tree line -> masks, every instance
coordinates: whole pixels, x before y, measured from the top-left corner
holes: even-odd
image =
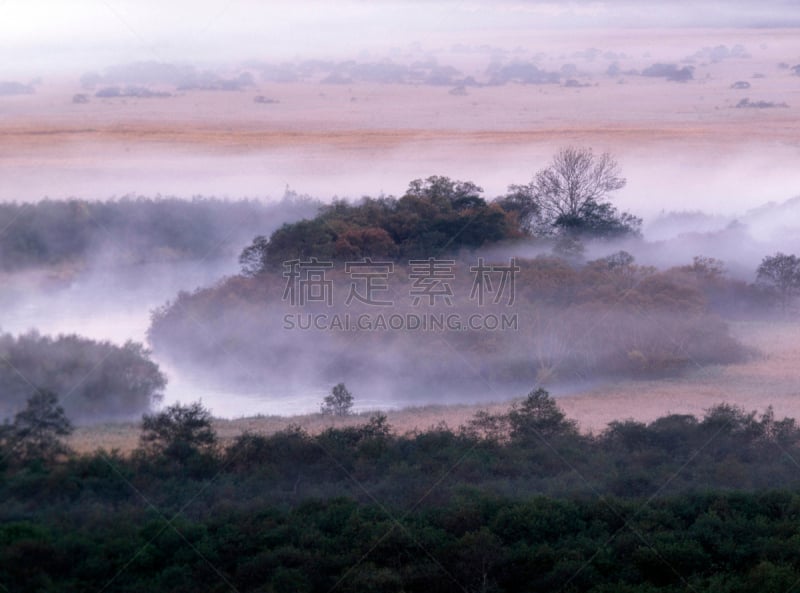
[[[256,233],[278,226],[281,222],[313,215],[319,204],[311,199],[288,191],[283,200],[270,204],[254,200],[233,201],[196,196],[190,200],[168,197],[147,198],[130,196],[103,201],[77,199],[61,200],[44,200],[34,203],[0,203],[0,226],[4,231],[0,236],[0,271],[18,271],[31,268],[66,265],[84,266],[111,254],[109,263],[115,264],[209,258],[228,255],[229,244],[247,240]]]
[[[8,418],[23,408],[31,392],[51,392],[61,396],[63,405],[71,421],[80,422],[124,421],[137,418],[160,400],[167,381],[159,367],[151,358],[151,354],[142,344],[130,341],[119,347],[107,341],[97,341],[75,335],[61,335],[55,338],[33,331],[16,336],[0,333],[0,419]]]
[[[294,426],[271,436],[245,433],[224,444],[217,439],[209,413],[200,404],[174,405],[143,417],[140,448],[130,456],[101,450],[83,456],[61,452],[47,458],[24,446],[8,454],[9,431],[26,440],[37,418],[54,432],[63,414],[54,398],[35,399],[2,434],[3,461],[0,470],[0,584],[13,591],[113,590],[188,591],[351,591],[518,591],[533,587],[542,591],[683,591],[687,589],[728,592],[789,591],[800,576],[800,558],[795,541],[798,508],[796,460],[800,454],[800,429],[792,418],[779,419],[769,410],[759,414],[724,404],[709,409],[702,418],[674,413],[647,423],[617,420],[597,435],[581,434],[546,391],[537,388],[500,414],[481,413],[456,430],[443,425],[398,436],[379,413],[357,426],[329,428],[313,436]]]
[[[800,427],[793,418],[777,418],[771,408],[759,413],[723,403],[709,408],[701,418],[686,414],[670,414],[649,422],[615,420],[597,434],[584,434],[544,388],[538,388],[518,399],[504,412],[478,411],[469,421],[455,428],[439,425],[398,435],[382,413],[371,413],[361,424],[342,426],[332,421],[327,429],[313,436],[294,424],[270,436],[247,432],[226,441],[219,440],[211,413],[198,402],[185,405],[178,403],[142,416],[139,446],[129,454],[102,451],[78,456],[63,438],[73,429],[54,393],[41,391],[34,393],[13,421],[1,425],[0,440],[5,478],[14,479],[31,475],[31,467],[60,481],[91,460],[114,459],[123,475],[135,476],[142,492],[158,487],[159,480],[169,476],[179,480],[201,480],[217,475],[224,484],[252,480],[272,483],[263,493],[264,500],[289,505],[305,497],[365,496],[364,486],[401,506],[423,491],[432,472],[448,471],[450,478],[435,498],[456,496],[467,485],[498,494],[516,492],[521,496],[543,492],[561,497],[592,496],[601,493],[633,498],[718,488],[752,491],[772,487],[790,488],[800,484],[792,459],[800,455]],[[45,502],[57,492],[54,484],[41,483],[43,490],[35,496]]]

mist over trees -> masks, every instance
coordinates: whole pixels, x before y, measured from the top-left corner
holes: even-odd
[[[469,320],[470,316],[516,316],[516,325],[497,331],[483,327],[468,331],[445,325],[425,331],[391,331],[368,326],[343,326],[346,315],[352,320],[381,313],[367,303],[342,303],[354,282],[340,265],[325,274],[334,298],[331,306],[313,301],[300,308],[285,299],[287,282],[283,269],[229,278],[213,286],[179,296],[154,312],[148,336],[156,353],[176,365],[228,386],[268,384],[285,392],[343,380],[361,393],[377,382],[383,390],[405,401],[446,390],[454,398],[478,397],[483,384],[476,377],[510,388],[521,382],[544,381],[555,383],[588,380],[600,377],[666,377],[703,364],[723,364],[744,360],[750,353],[731,334],[724,320],[715,312],[749,307],[750,288],[715,271],[713,262],[698,261],[693,265],[664,270],[638,265],[630,254],[619,253],[580,264],[556,257],[516,258],[516,300],[510,308],[505,301],[480,303],[468,298],[474,287],[474,259],[453,259],[452,279],[447,280],[454,296],[452,306],[440,301],[423,309],[414,305],[412,268],[397,263],[387,281],[393,301],[390,313],[406,320],[422,314]],[[328,323],[337,318],[342,325],[314,328],[312,316],[324,314]],[[508,265],[508,261],[487,258],[486,265]],[[193,320],[204,319],[202,329]]]
[[[787,255],[779,252],[772,256],[766,256],[757,269],[757,282],[767,287],[777,293],[782,310],[785,314],[792,299],[800,293],[800,259],[794,255]]]
[[[447,384],[475,390],[475,382],[464,374],[464,361],[477,373],[510,388],[534,380],[554,383],[591,380],[598,377],[651,377],[677,374],[698,364],[740,362],[751,353],[732,337],[725,320],[761,314],[783,299],[781,289],[760,269],[757,284],[732,277],[722,261],[697,256],[692,263],[661,269],[637,263],[640,219],[615,209],[610,199],[626,182],[614,157],[582,148],[564,148],[524,186],[511,186],[508,194],[488,201],[477,184],[437,176],[412,181],[402,196],[367,197],[355,203],[337,199],[327,205],[290,193],[278,204],[197,199],[188,203],[173,199],[124,199],[105,202],[47,202],[1,206],[0,213],[14,222],[0,238],[10,248],[1,252],[11,270],[84,261],[101,254],[113,264],[157,258],[202,258],[224,244],[229,252],[254,229],[275,228],[282,215],[303,219],[259,237],[240,254],[244,275],[222,279],[212,286],[181,293],[154,312],[148,338],[159,355],[219,386],[253,386],[269,379],[287,388],[345,380],[360,393],[373,380],[404,390],[401,396]],[[284,301],[287,280],[282,264],[288,259],[327,258],[337,263],[367,259],[395,262],[393,282],[413,284],[409,259],[433,256],[454,258],[452,289],[460,295],[451,311],[440,306],[429,309],[434,314],[454,313],[458,315],[515,313],[518,328],[503,335],[486,330],[441,333],[464,359],[445,356],[422,335],[354,329],[349,335],[350,345],[339,332],[285,331],[281,324],[293,311]],[[145,412],[163,388],[157,379],[141,391],[116,385],[86,399],[65,393],[57,365],[70,365],[65,346],[53,364],[44,355],[38,371],[52,378],[42,384],[62,396],[71,419],[131,418]],[[490,266],[506,265],[518,246],[534,246],[533,254],[520,258],[516,308],[480,307],[466,298],[473,290],[470,268],[485,253]],[[3,414],[12,415],[28,396],[23,385],[7,372],[8,394],[3,397]],[[621,237],[631,240],[624,250],[592,260],[582,244],[604,245],[607,254]],[[339,269],[330,276],[333,288],[342,295],[354,281]],[[401,287],[395,309],[402,315],[419,313]],[[338,304],[329,313],[355,315],[370,311],[359,303]],[[308,355],[311,369],[299,369],[292,361]],[[75,342],[75,357],[92,359]],[[788,212],[795,202],[787,202],[779,210]],[[790,304],[794,288],[784,294]],[[762,219],[773,210],[756,213]],[[202,329],[192,319],[203,319]]]
[[[363,198],[359,203],[337,201],[321,209],[317,217],[282,226],[269,237],[261,235],[240,254],[243,275],[177,298],[154,312],[148,337],[158,353],[187,368],[204,367],[213,361],[229,371],[235,363],[247,371],[231,373],[244,383],[257,384],[282,369],[279,381],[286,387],[339,381],[341,376],[360,390],[375,380],[414,393],[442,384],[464,388],[473,378],[464,376],[464,365],[499,385],[527,381],[551,382],[584,381],[599,377],[664,377],[706,364],[725,364],[743,360],[752,353],[733,338],[723,317],[743,317],[767,311],[771,298],[763,286],[732,278],[722,260],[697,255],[691,263],[664,269],[638,264],[634,255],[624,250],[587,262],[582,241],[607,242],[623,238],[640,240],[641,219],[615,208],[610,199],[627,183],[611,154],[596,155],[588,148],[566,147],[525,186],[512,186],[506,196],[487,202],[477,184],[440,177],[412,181],[402,197]],[[344,332],[319,330],[310,326],[312,314],[356,317],[372,310],[360,302],[330,304],[326,310],[307,303],[305,322],[285,300],[291,278],[285,262],[327,261],[327,287],[340,294],[351,291],[355,279],[336,267],[344,261],[392,262],[392,313],[409,316],[421,312],[397,285],[414,279],[412,259],[434,256],[453,258],[448,288],[463,298],[426,309],[425,313],[462,315],[515,313],[514,331],[438,331],[460,356],[451,358],[421,332],[392,332],[353,327]],[[490,265],[501,265],[500,253],[515,253],[516,241],[552,249],[557,256],[517,257],[516,300],[514,309],[486,308],[464,298],[476,290],[470,283],[475,257],[490,252]],[[191,319],[208,319],[211,338],[201,340]],[[293,359],[306,361],[305,371],[294,367]]]
[[[0,334],[0,417],[10,417],[22,408],[33,389],[58,394],[60,403],[69,419],[74,422],[96,422],[106,420],[129,420],[140,416],[161,399],[167,380],[150,357],[150,352],[141,345],[130,341],[120,347],[107,342],[99,342],[73,335],[64,335],[54,338],[30,332],[16,337],[9,334]]]
[[[282,200],[272,203],[249,200],[230,201],[221,199],[197,197],[190,200],[167,197],[162,198],[128,197],[107,201],[67,200],[63,201],[45,200],[35,203],[0,203],[0,256],[0,271],[16,271],[39,267],[67,265],[87,266],[105,258],[115,265],[153,261],[171,261],[183,259],[211,259],[232,254],[255,234],[278,227],[282,222],[313,215],[320,204],[314,200],[288,191]]]

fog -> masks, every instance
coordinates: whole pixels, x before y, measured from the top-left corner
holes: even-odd
[[[800,253],[800,141],[796,124],[800,102],[800,11],[796,2],[662,3],[646,6],[630,2],[340,2],[178,2],[164,3],[121,1],[73,3],[10,0],[0,4],[0,51],[11,58],[0,63],[0,203],[38,203],[41,199],[102,201],[123,196],[216,196],[278,204],[287,189],[327,202],[339,198],[403,194],[410,180],[436,175],[476,182],[488,200],[505,194],[510,184],[526,184],[561,146],[574,145],[612,153],[619,162],[628,185],[612,197],[615,206],[643,218],[643,240],[586,243],[586,261],[626,250],[641,264],[663,269],[690,264],[697,254],[722,260],[730,277],[751,284],[762,257],[777,252]],[[16,334],[35,328],[47,335],[73,333],[99,340],[147,342],[152,310],[175,301],[179,292],[211,287],[238,272],[237,255],[258,234],[267,235],[284,222],[314,215],[308,202],[301,208],[263,212],[244,223],[219,224],[211,234],[226,246],[206,256],[193,252],[179,255],[139,228],[91,244],[91,256],[2,271],[0,329]],[[410,372],[413,344],[402,345],[323,374],[310,383],[303,366],[284,367],[273,376],[251,372],[264,352],[248,353],[244,365],[228,352],[216,364],[181,361],[156,349],[154,357],[169,378],[165,402],[199,398],[221,416],[315,411],[328,386],[348,374],[361,408],[506,398],[524,391],[531,377],[484,381],[452,391],[423,372],[429,387],[398,387],[396,373]],[[552,246],[535,242],[484,251],[487,258],[530,257],[550,252]],[[560,394],[585,391],[600,378],[580,372],[552,386]],[[209,230],[171,219],[162,226],[199,237]],[[320,340],[317,366],[338,353],[342,344]],[[254,329],[240,318],[241,327],[225,328],[234,343]],[[0,236],[22,225],[15,217],[0,221]],[[552,345],[529,344],[530,349],[554,349],[563,336],[552,337]],[[207,319],[211,333],[222,331],[216,319]],[[259,347],[281,349],[288,345],[280,340]],[[301,358],[305,341],[290,344]],[[463,351],[447,359],[456,369]],[[22,233],[14,246],[30,240]]]
[[[416,41],[439,44],[454,39],[485,37],[505,29],[524,37],[524,31],[569,28],[578,30],[591,27],[677,27],[796,26],[800,21],[796,3],[790,0],[718,2],[662,2],[645,6],[629,1],[598,2],[589,0],[570,3],[510,0],[491,2],[345,1],[333,5],[320,1],[289,2],[284,0],[229,2],[175,0],[167,6],[152,0],[140,1],[79,2],[66,5],[50,0],[6,1],[0,9],[0,52],[16,54],[17,59],[4,63],[2,74],[26,72],[35,69],[63,70],[143,59],[221,61],[244,59],[267,53],[282,58],[308,53],[310,49],[323,56],[334,54],[352,56],[361,51],[383,49]]]
[[[407,337],[397,332],[376,338],[369,333],[342,338],[308,331],[287,331],[281,324],[287,314],[299,313],[279,304],[276,293],[231,301],[222,308],[193,310],[191,302],[175,305],[178,314],[188,311],[187,323],[166,341],[171,330],[162,328],[156,342],[150,334],[153,311],[201,287],[211,291],[239,272],[238,253],[259,231],[267,235],[283,222],[314,216],[315,199],[290,194],[281,201],[251,206],[245,222],[236,202],[197,202],[167,223],[167,234],[139,234],[159,219],[144,216],[148,202],[121,202],[130,215],[142,219],[134,236],[90,218],[95,235],[88,240],[84,262],[6,272],[4,278],[2,330],[16,335],[34,329],[49,335],[73,334],[121,345],[130,340],[155,345],[155,359],[167,376],[166,402],[200,399],[220,416],[314,412],[331,384],[344,380],[358,394],[357,409],[389,408],[429,403],[459,403],[504,400],[523,392],[529,383],[543,381],[558,395],[581,393],[607,381],[597,369],[612,364],[598,356],[601,342],[608,346],[611,335],[637,335],[643,345],[649,332],[680,331],[684,318],[635,313],[632,319],[610,309],[602,318],[602,327],[581,314],[559,309],[514,309],[530,332],[505,338],[487,351],[446,333]],[[760,259],[775,252],[800,253],[800,198],[730,215],[712,215],[699,211],[666,211],[645,224],[643,239],[587,242],[583,261],[598,259],[623,250],[635,255],[636,263],[664,269],[690,264],[696,255],[722,259],[729,277],[752,284]],[[511,257],[530,258],[551,254],[552,244],[535,241],[463,255],[470,262],[481,256],[501,263]],[[56,222],[46,236],[56,254],[67,251]],[[204,236],[199,245],[168,242],[177,230],[188,238]],[[218,213],[209,228],[203,208],[232,213],[226,219]],[[419,313],[418,307],[397,303],[391,313]],[[180,257],[177,244],[206,255],[202,257]],[[176,202],[165,202],[159,217],[165,223]],[[340,307],[323,313],[357,316],[358,311]],[[461,269],[460,303],[469,291]],[[698,350],[691,358],[700,361],[705,354]]]

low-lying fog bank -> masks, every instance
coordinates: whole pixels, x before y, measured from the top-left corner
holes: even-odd
[[[229,418],[257,414],[315,413],[332,383],[351,375],[350,385],[358,394],[356,409],[392,409],[435,402],[471,403],[506,400],[517,396],[539,380],[550,380],[549,387],[557,397],[581,397],[594,393],[611,403],[614,399],[604,386],[613,385],[620,398],[628,389],[612,379],[579,373],[555,378],[547,369],[569,350],[591,352],[594,346],[572,342],[587,340],[579,331],[562,335],[539,319],[524,319],[539,328],[539,340],[509,351],[509,357],[475,363],[465,349],[458,363],[459,335],[455,345],[439,340],[439,357],[450,358],[453,365],[438,363],[417,368],[417,375],[427,377],[425,385],[402,380],[392,368],[401,358],[396,345],[372,346],[354,334],[346,344],[321,336],[308,344],[317,352],[299,350],[290,366],[277,366],[262,374],[253,363],[274,359],[275,352],[291,352],[279,327],[243,344],[231,325],[237,306],[224,305],[214,313],[187,317],[194,337],[177,351],[172,347],[167,357],[157,347],[154,358],[168,379],[164,402],[202,400],[217,416]],[[226,244],[227,256],[182,260],[171,257],[159,261],[158,240],[139,237],[139,243],[148,245],[151,260],[133,264],[129,253],[122,257],[113,247],[112,233],[99,233],[108,243],[79,266],[58,266],[4,274],[2,331],[19,334],[34,328],[46,335],[75,334],[121,345],[128,339],[147,344],[152,312],[183,292],[185,296],[202,287],[208,289],[237,274],[236,245]],[[708,215],[698,211],[665,213],[645,226],[643,239],[586,242],[585,260],[604,258],[624,249],[635,255],[636,264],[664,269],[689,265],[696,254],[720,259],[728,276],[746,284],[755,281],[755,269],[763,257],[778,251],[798,253],[798,199],[763,206],[737,216]],[[484,249],[482,256],[500,261],[513,256],[529,258],[548,254],[549,246],[534,243]],[[252,333],[271,315],[281,321],[265,294],[249,304],[258,315],[244,318]],[[497,370],[517,358],[537,360],[535,377]],[[197,368],[197,361],[180,363],[180,352],[190,353],[200,348],[223,348]],[[305,209],[280,211],[271,221],[273,230],[280,221],[313,213],[316,207],[313,200],[305,200]],[[333,364],[348,347],[356,356],[364,348],[370,362],[352,360],[340,368]],[[556,313],[561,328],[578,322],[578,317]],[[460,363],[463,367],[458,387],[447,377]],[[744,346],[751,346],[749,334],[733,333]],[[236,229],[237,241],[246,241],[251,233]],[[330,372],[309,383],[308,379],[324,367]],[[650,392],[662,383],[640,381]],[[318,356],[331,347],[327,363]],[[662,325],[675,329],[679,324],[661,321]],[[608,325],[608,312],[597,323]],[[219,229],[219,241],[229,237]],[[755,391],[767,397],[765,392],[754,385]],[[230,342],[218,341],[228,333]],[[45,235],[52,240],[62,233]]]
[[[152,342],[154,359],[168,376],[165,403],[202,399],[218,416],[313,412],[338,375],[351,376],[358,409],[399,407],[436,401],[471,402],[506,399],[526,392],[533,380],[553,380],[552,391],[566,401],[602,391],[611,379],[594,374],[614,343],[617,369],[687,363],[679,349],[732,353],[737,348],[709,348],[701,334],[748,349],[750,337],[711,319],[736,307],[703,312],[702,324],[685,313],[700,300],[685,272],[659,274],[667,289],[640,292],[655,302],[668,295],[685,308],[633,325],[633,313],[605,308],[622,284],[596,282],[588,276],[574,286],[594,296],[556,295],[552,309],[538,305],[529,310],[541,341],[499,336],[471,341],[448,334],[458,344],[410,342],[393,346],[352,333],[350,341],[308,337],[293,344],[267,322],[258,284],[237,279],[237,256],[258,234],[267,236],[284,222],[315,216],[314,200],[272,210],[258,200],[234,207],[219,201],[198,215],[182,202],[115,209],[102,201],[111,195],[160,195],[279,196],[291,187],[329,203],[336,196],[399,195],[409,180],[439,175],[479,183],[487,200],[506,194],[509,184],[526,184],[561,145],[588,146],[617,158],[629,183],[614,196],[614,206],[644,219],[643,238],[585,243],[582,262],[552,263],[553,273],[572,278],[579,265],[624,251],[633,256],[637,272],[692,266],[694,256],[721,260],[728,286],[747,293],[762,259],[777,252],[800,253],[800,218],[797,117],[800,104],[798,30],[784,27],[791,12],[783,2],[727,9],[724,29],[710,5],[649,11],[616,1],[607,6],[574,6],[553,12],[540,6],[456,7],[462,25],[492,17],[490,28],[429,27],[430,13],[445,14],[453,7],[415,7],[406,34],[384,39],[358,37],[368,45],[360,52],[348,43],[329,52],[316,45],[291,53],[268,34],[217,53],[178,56],[163,48],[149,56],[125,50],[86,60],[88,53],[65,55],[58,73],[41,71],[43,61],[0,67],[0,176],[9,182],[0,185],[0,328],[17,336],[34,327],[47,336],[73,332],[97,340]],[[152,340],[151,312],[169,302],[185,327],[166,353],[167,331]],[[552,246],[533,242],[484,249],[479,254],[498,261],[549,254]],[[552,379],[552,353],[574,372]],[[588,346],[578,330],[596,323],[603,329]],[[663,384],[639,377],[635,384],[656,392]],[[313,39],[312,28],[297,28],[295,41]],[[504,355],[481,360],[481,348],[495,348]],[[561,316],[556,306],[569,301],[575,309]],[[206,348],[204,360],[180,361]],[[385,8],[373,8],[363,15],[367,22]],[[5,43],[21,43],[16,30]],[[523,363],[536,359],[536,374]],[[209,295],[206,308],[191,309]],[[57,200],[42,208],[43,195]]]

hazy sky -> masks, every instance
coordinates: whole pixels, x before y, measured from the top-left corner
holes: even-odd
[[[5,58],[0,63],[0,73],[46,73],[58,69],[98,68],[123,61],[164,60],[222,61],[252,57],[272,57],[351,55],[361,50],[419,41],[427,45],[485,34],[487,30],[532,29],[547,27],[662,26],[679,25],[715,26],[742,25],[779,25],[798,24],[800,1],[788,1],[668,2],[588,1],[572,2],[505,1],[402,1],[234,0],[53,0],[0,0],[0,51]]]

